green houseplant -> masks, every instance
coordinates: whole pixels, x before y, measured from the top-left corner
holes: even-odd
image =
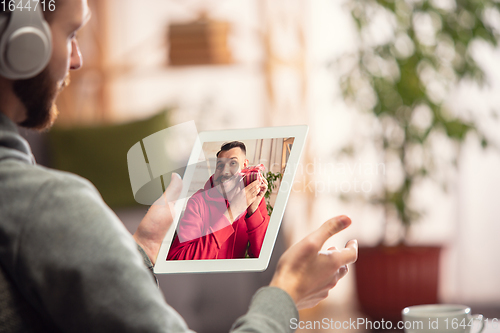
[[[340,82],[345,101],[371,120],[371,132],[367,136],[384,163],[389,160],[398,162],[401,179],[400,183],[388,185],[387,178],[381,180],[380,190],[368,197],[370,203],[382,207],[387,221],[396,220],[401,226],[396,246],[361,249],[357,266],[358,293],[362,309],[374,317],[387,317],[395,320],[404,306],[420,303],[437,303],[437,282],[439,249],[425,248],[421,250],[404,246],[413,225],[423,213],[411,205],[410,198],[423,180],[432,179],[447,185],[439,176],[435,153],[433,147],[436,139],[444,140],[455,150],[448,164],[456,165],[460,148],[469,133],[473,133],[484,148],[490,144],[472,115],[459,116],[445,104],[449,91],[465,80],[480,85],[485,83],[485,75],[471,54],[475,44],[481,42],[497,46],[497,34],[488,18],[499,12],[500,3],[490,0],[452,0],[444,2],[420,0],[351,0],[346,3],[357,27],[359,38],[358,47],[354,53],[344,56],[339,62],[342,73]],[[430,262],[418,267],[419,251],[427,252]],[[357,142],[343,149],[343,153],[356,154]],[[422,271],[434,276],[434,281],[428,281],[418,274]],[[403,285],[399,286],[391,271],[403,278]],[[380,290],[381,286],[375,285],[376,281],[390,286],[391,290]],[[424,284],[420,287],[410,284],[413,280]],[[374,252],[379,252],[383,259],[374,258]],[[379,31],[385,31],[385,36],[377,38]],[[362,267],[368,261],[374,266]],[[401,272],[413,272],[411,277]],[[364,280],[365,275],[370,275],[368,280]],[[378,293],[369,292],[377,288]]]
[[[283,174],[279,172],[274,173],[270,171],[269,171],[263,175],[266,179],[268,184],[268,188],[264,196],[268,213],[268,215],[271,215],[273,211],[273,207],[271,204],[271,195],[273,194],[274,190],[278,188],[279,182],[282,180]]]

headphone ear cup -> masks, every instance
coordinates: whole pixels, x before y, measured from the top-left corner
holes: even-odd
[[[18,11],[11,12],[11,18],[0,39],[0,75],[13,80],[26,79],[33,77],[40,73],[47,65],[50,59],[52,51],[52,41],[50,27],[44,19],[42,11],[38,11],[29,13]]]

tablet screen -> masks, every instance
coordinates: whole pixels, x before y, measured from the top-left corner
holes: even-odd
[[[208,142],[203,143],[200,161],[196,164],[192,180],[188,188],[187,197],[166,260],[190,260],[258,258],[260,254],[269,223],[294,142],[294,137]]]

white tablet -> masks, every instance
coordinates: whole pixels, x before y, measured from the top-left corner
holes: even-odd
[[[195,142],[183,179],[183,188],[180,198],[176,203],[174,221],[166,236],[160,249],[154,270],[156,274],[171,273],[249,271],[262,271],[267,268],[282,220],[308,130],[308,126],[279,127],[201,132]]]

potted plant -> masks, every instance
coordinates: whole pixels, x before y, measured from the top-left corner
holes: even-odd
[[[402,180],[396,184],[386,178],[381,180],[380,190],[366,198],[373,204],[384,208],[386,223],[396,219],[401,231],[398,238],[388,247],[386,238],[377,247],[360,247],[356,271],[358,297],[363,311],[374,318],[399,319],[402,308],[409,305],[438,302],[437,294],[439,257],[439,247],[409,247],[406,243],[411,232],[411,227],[422,216],[422,212],[414,207],[409,200],[422,181],[430,179],[447,184],[438,175],[439,170],[433,146],[437,139],[444,141],[454,147],[453,155],[447,164],[456,165],[460,149],[467,135],[472,132],[484,148],[490,143],[478,127],[473,115],[459,116],[447,107],[445,102],[449,91],[465,80],[479,84],[485,83],[483,73],[471,53],[474,43],[481,41],[496,47],[497,39],[494,30],[487,22],[487,14],[499,10],[500,3],[490,0],[481,1],[459,0],[443,2],[431,1],[385,0],[349,0],[347,4],[359,33],[358,47],[354,53],[344,56],[337,62],[341,75],[341,87],[346,101],[370,120],[370,132],[366,136],[384,163],[397,161]],[[360,144],[359,140],[342,149],[344,154],[356,154]],[[386,37],[376,39],[377,33],[385,29]]]

